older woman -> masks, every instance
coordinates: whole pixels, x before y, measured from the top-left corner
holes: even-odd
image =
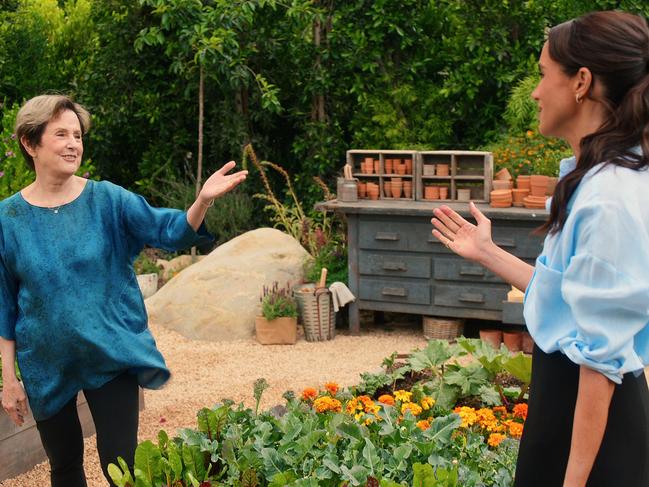
[[[132,464],[137,440],[138,416],[138,386],[160,388],[171,376],[147,326],[147,316],[132,264],[145,244],[174,251],[211,239],[201,222],[213,200],[232,189],[246,178],[247,171],[227,174],[236,164],[229,162],[206,181],[198,197],[188,211],[151,208],[144,198],[108,182],[97,182],[76,176],[83,154],[83,137],[90,127],[89,112],[63,95],[44,95],[28,100],[17,115],[16,132],[25,160],[36,173],[35,181],[18,193],[0,202],[0,348],[4,388],[1,404],[16,424],[21,425],[28,408],[27,397],[51,466],[51,486],[86,486],[83,468],[83,440],[76,410],[76,396],[83,389],[96,426],[98,450],[105,476],[108,464],[121,455]],[[17,355],[25,390],[16,378],[13,366]]]
[[[649,486],[649,393],[642,369],[649,364],[649,136],[649,29],[644,18],[620,12],[595,12],[551,28],[539,61],[542,79],[532,95],[539,107],[539,130],[544,135],[564,138],[571,146],[575,156],[561,162],[560,181],[551,202],[550,218],[543,228],[549,232],[534,268],[492,244],[489,220],[471,203],[477,226],[470,223],[446,206],[435,210],[433,234],[457,254],[483,264],[520,289],[526,289],[524,317],[535,342],[529,412],[521,442],[515,484],[522,487],[608,487],[612,486],[639,487]]]

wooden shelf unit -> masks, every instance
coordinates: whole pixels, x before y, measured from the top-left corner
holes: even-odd
[[[347,164],[352,167],[353,176],[361,182],[375,182],[378,178],[379,190],[379,199],[390,201],[412,201],[419,199],[415,189],[418,187],[417,160],[417,152],[410,150],[390,150],[354,149],[347,151],[346,156]],[[394,198],[385,194],[384,187],[385,182],[390,181],[392,178],[402,178],[402,181],[412,181],[412,186],[411,197],[407,198],[403,195],[399,198]],[[394,169],[392,173],[387,173],[385,163],[386,159],[398,159],[402,161],[409,158],[412,161],[411,166],[411,174],[397,174]],[[361,170],[361,164],[365,159],[370,157],[375,160],[379,159],[379,172],[370,174],[363,173]]]

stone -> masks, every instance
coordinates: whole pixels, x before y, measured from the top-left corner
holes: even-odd
[[[260,228],[243,234],[218,247],[200,261],[186,268],[174,277],[154,295],[145,301],[150,320],[178,332],[187,338],[211,341],[225,341],[251,338],[254,332],[255,316],[260,314],[260,294],[264,285],[271,286],[276,280],[280,286],[292,285],[302,282],[304,275],[304,264],[310,258],[308,252],[292,237],[278,230],[270,228]]]
[[[162,278],[166,281],[172,278],[182,270],[193,264],[191,255],[180,255],[170,260],[160,259],[156,259],[156,264],[162,268]],[[196,261],[200,261],[207,256],[201,255],[196,256]]]

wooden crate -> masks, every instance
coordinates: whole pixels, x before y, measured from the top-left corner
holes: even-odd
[[[417,151],[407,150],[388,150],[355,149],[347,151],[346,156],[347,164],[352,167],[353,176],[361,182],[371,182],[379,184],[379,199],[391,201],[412,201],[417,199],[416,190],[419,178],[417,159]],[[411,196],[407,198],[402,194],[400,198],[393,198],[392,195],[385,191],[386,183],[391,181],[394,177],[401,178],[403,182],[408,181],[412,184]],[[410,174],[396,174],[394,168],[391,173],[387,171],[386,160],[396,160],[402,161],[410,158],[412,170]],[[371,158],[378,161],[378,171],[371,174],[366,174],[361,171],[361,164],[366,158]]]

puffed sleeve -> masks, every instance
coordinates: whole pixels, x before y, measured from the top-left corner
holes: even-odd
[[[7,269],[4,260],[0,255],[0,336],[9,340],[15,340],[15,327],[17,316],[17,284]]]
[[[197,232],[188,224],[186,212],[175,209],[163,208],[155,208],[149,205],[145,198],[141,196],[126,190],[122,190],[121,204],[122,218],[128,237],[138,246],[147,245],[169,251],[175,251],[184,249],[194,245],[199,245],[213,241],[213,236],[208,233],[203,222]]]
[[[595,201],[575,209],[574,222],[574,252],[564,272],[561,284],[561,293],[576,323],[576,331],[560,340],[558,344],[561,349],[573,362],[597,370],[616,383],[621,383],[624,373],[642,371],[649,353],[649,239],[647,224],[641,212],[636,212],[615,201]]]

